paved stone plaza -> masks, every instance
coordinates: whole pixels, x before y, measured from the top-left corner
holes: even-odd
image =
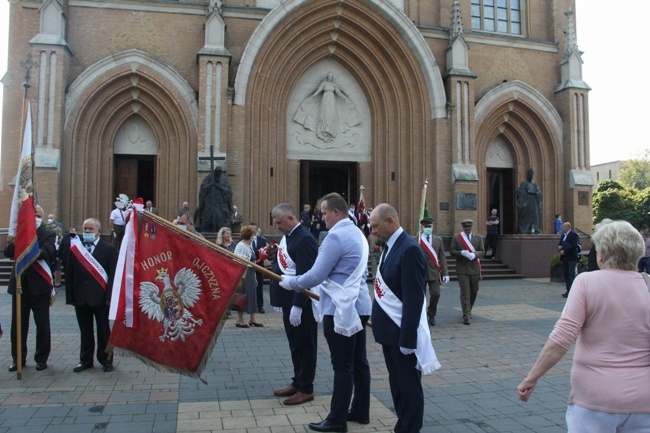
[[[332,382],[332,373],[326,341],[319,331],[319,354],[314,401],[300,406],[284,406],[271,390],[288,386],[291,376],[291,364],[281,319],[268,305],[268,288],[265,288],[267,314],[256,316],[266,327],[258,329],[236,329],[232,317],[225,325],[203,374],[208,384],[175,374],[161,373],[137,360],[116,355],[114,372],[105,373],[99,367],[79,373],[71,371],[78,361],[79,335],[73,307],[66,305],[61,293],[51,310],[52,334],[52,352],[46,370],[37,373],[33,359],[34,332],[29,332],[27,365],[20,380],[6,370],[11,362],[9,333],[11,300],[4,287],[0,287],[0,316],[6,333],[0,342],[0,433],[163,433],[182,432],[277,433],[308,432],[307,423],[319,421],[327,416]],[[457,282],[443,287],[436,325],[432,330],[433,345],[443,367],[433,375],[424,377],[425,405],[424,433],[529,433],[558,433],[566,431],[564,419],[572,351],[540,381],[530,403],[524,404],[517,399],[516,387],[535,360],[564,305],[564,285],[527,279],[523,280],[482,281],[471,326],[462,325]],[[368,355],[372,376],[372,404],[369,425],[348,424],[349,432],[391,432],[395,422],[386,369],[380,347],[374,343],[369,329]]]

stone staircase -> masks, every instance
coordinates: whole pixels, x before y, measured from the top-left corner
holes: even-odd
[[[498,260],[493,261],[489,259],[485,259],[481,261],[484,280],[515,279],[520,279],[525,277],[521,274],[517,274],[515,270],[511,269],[505,264]],[[13,261],[6,259],[0,259],[0,286],[7,286],[12,268],[13,266]],[[457,281],[455,270],[455,260],[447,254],[447,261],[451,281]],[[369,262],[368,273],[368,281],[374,280]],[[265,283],[268,283],[268,277],[265,277]],[[62,275],[62,284],[64,281],[64,275]]]

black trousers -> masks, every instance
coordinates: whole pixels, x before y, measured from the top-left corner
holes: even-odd
[[[488,250],[491,246],[492,251],[491,252],[491,257],[495,259],[497,252],[497,246],[498,234],[487,234],[486,237],[485,249],[486,255]]]
[[[323,319],[323,331],[329,347],[334,374],[334,381],[331,402],[331,407],[327,419],[337,424],[347,425],[347,415],[349,411],[367,418],[369,413],[370,397],[370,371],[366,353],[366,326],[369,316],[361,316],[363,329],[350,337],[344,336],[335,332],[333,316],[327,314]]]
[[[421,372],[415,368],[417,361],[415,354],[407,355],[402,354],[399,347],[393,346],[382,346],[384,357],[389,375],[389,381],[392,397],[398,420],[395,426],[395,433],[416,433],[420,432],[423,423],[424,403],[423,391],[421,381]]]
[[[292,379],[292,385],[296,387],[298,391],[307,394],[313,393],[313,385],[316,371],[317,359],[317,342],[318,324],[314,319],[313,312],[310,304],[309,306],[303,309],[301,317],[301,324],[297,326],[290,325],[289,319],[291,308],[283,308],[283,319],[285,331],[288,340],[294,371],[294,375]]]
[[[97,330],[97,349],[96,356],[100,364],[112,363],[112,357],[106,353],[106,348],[110,337],[109,310],[109,306],[92,307],[87,305],[82,306],[75,306],[76,315],[81,335],[80,362],[84,364],[92,364],[95,348],[94,328],[93,323],[94,320]]]
[[[36,346],[34,356],[34,362],[47,362],[51,349],[50,310],[50,293],[46,293],[35,295],[28,290],[23,290],[21,297],[21,353],[22,363],[24,364],[27,358],[27,337],[29,329],[30,319],[30,312],[33,313],[34,321],[36,328]],[[11,343],[11,351],[13,363],[17,363],[17,336],[16,307],[16,296],[12,295],[12,302]]]
[[[569,292],[576,275],[576,268],[577,262],[576,260],[570,261],[565,258],[561,261],[563,273],[565,279],[566,291]]]

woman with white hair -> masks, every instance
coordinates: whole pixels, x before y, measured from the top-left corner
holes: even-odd
[[[624,220],[598,224],[592,239],[597,248],[600,270],[581,274],[575,279],[563,312],[534,366],[518,387],[519,399],[528,401],[539,379],[563,357],[572,345],[576,344],[570,376],[571,389],[569,394],[566,418],[569,433],[601,433],[650,432],[650,289],[643,275],[636,272],[636,266],[644,251],[644,242],[637,230]]]

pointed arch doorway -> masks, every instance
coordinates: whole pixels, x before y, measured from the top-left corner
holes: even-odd
[[[503,137],[499,136],[494,139],[488,148],[486,155],[486,193],[488,207],[484,212],[486,218],[490,213],[491,209],[497,209],[500,220],[500,234],[511,234],[515,233],[516,225],[515,193],[514,178],[514,161],[509,144]]]
[[[331,192],[335,192],[340,194],[350,203],[356,203],[358,200],[358,184],[359,170],[358,163],[354,162],[343,162],[302,160],[300,163],[300,210],[303,204],[309,204],[313,207],[319,198]]]

